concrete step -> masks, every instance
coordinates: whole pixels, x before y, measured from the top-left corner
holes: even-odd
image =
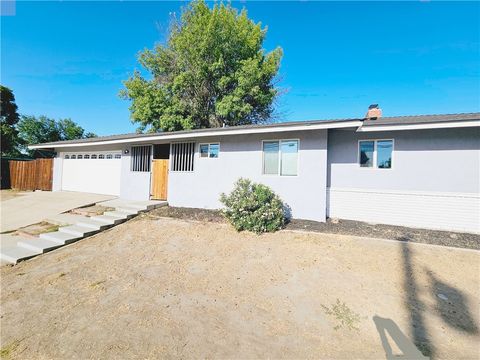
[[[155,208],[168,205],[167,201],[152,200],[138,201],[134,201],[122,199],[114,199],[112,200],[108,200],[103,202],[97,203],[99,205],[112,207],[116,208],[123,207],[136,209],[140,211],[144,211],[151,210]]]
[[[122,213],[131,214],[137,215],[141,210],[134,208],[128,207],[124,206],[126,207],[119,207],[115,208],[115,211],[124,212]]]
[[[104,222],[96,220],[90,218],[86,218],[76,222],[76,225],[91,228],[97,230],[103,230],[113,225],[114,224],[107,224]]]
[[[157,201],[155,204],[149,205],[148,210],[152,210],[158,208],[166,206],[168,206],[168,202],[166,201]]]
[[[71,225],[73,226],[68,226],[59,228],[59,231],[65,233],[73,235],[80,237],[86,237],[94,234],[100,231],[98,230],[87,227],[75,225]]]
[[[131,218],[137,215],[135,214],[129,214],[124,212],[116,211],[108,211],[103,214],[105,215],[120,218],[127,219]]]
[[[35,239],[20,241],[17,244],[17,246],[23,248],[41,253],[44,253],[59,247],[63,246],[63,244],[49,240],[41,238],[37,238]]]
[[[148,205],[135,203],[126,203],[126,204],[115,207],[118,209],[119,207],[124,208],[128,208],[133,209],[139,211],[144,211],[148,210]]]
[[[126,217],[109,216],[104,214],[105,215],[100,215],[89,218],[96,221],[102,222],[108,225],[116,225],[125,221],[126,221]]]
[[[17,246],[17,247],[2,250],[0,253],[0,259],[4,261],[12,264],[16,264],[17,262],[31,258],[41,253],[42,252],[32,250]]]
[[[40,238],[55,242],[61,245],[63,245],[71,243],[76,241],[82,238],[82,236],[79,236],[62,232],[58,231],[55,232],[45,233],[40,234]]]

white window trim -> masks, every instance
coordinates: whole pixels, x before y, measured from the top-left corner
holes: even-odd
[[[198,146],[198,156],[200,159],[218,159],[220,156],[221,146],[220,142],[211,142],[209,143],[199,143]],[[210,157],[210,146],[213,145],[218,145],[218,155],[216,158],[214,157]],[[208,145],[208,156],[206,157],[202,157],[201,154],[201,146],[204,145]]]
[[[261,149],[262,155],[261,172],[262,176],[269,176],[292,177],[299,176],[300,151],[300,139],[298,138],[286,138],[284,139],[265,139],[261,141]],[[297,141],[298,146],[297,151],[297,164],[296,175],[282,175],[281,172],[281,142],[286,142],[288,141]],[[278,170],[277,168],[278,172],[277,174],[265,174],[264,171],[264,143],[267,142],[276,142],[276,140],[279,144],[279,148],[278,155],[279,153]]]
[[[392,138],[377,138],[373,139],[359,139],[357,146],[357,165],[359,169],[365,170],[369,170],[386,171],[393,170],[396,162],[394,158],[395,150],[395,140]],[[377,165],[377,141],[392,141],[392,153],[391,157],[392,165],[390,168],[379,168]],[[374,142],[373,159],[373,167],[362,167],[360,163],[360,143],[367,141]]]

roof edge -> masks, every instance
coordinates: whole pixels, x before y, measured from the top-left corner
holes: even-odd
[[[349,128],[347,127],[358,128],[362,123],[363,119],[346,119],[344,120],[305,122],[295,122],[255,126],[244,126],[184,131],[160,133],[148,134],[134,134],[131,136],[127,136],[120,138],[91,138],[86,141],[75,140],[29,145],[29,149],[37,149],[67,147],[79,147],[131,143],[147,143],[152,141],[165,140],[177,140],[218,136],[225,136],[240,135],[256,133],[268,133],[285,132],[339,128]]]

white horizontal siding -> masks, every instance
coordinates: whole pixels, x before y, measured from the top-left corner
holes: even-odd
[[[471,193],[409,192],[365,189],[337,188],[327,188],[327,213],[329,217],[336,218],[369,222],[423,228],[465,232],[480,233],[480,194]]]

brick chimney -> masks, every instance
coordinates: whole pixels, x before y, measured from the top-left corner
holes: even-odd
[[[378,104],[373,104],[371,105],[370,105],[367,112],[366,117],[369,120],[374,120],[381,117],[382,115],[382,110],[380,109]]]

